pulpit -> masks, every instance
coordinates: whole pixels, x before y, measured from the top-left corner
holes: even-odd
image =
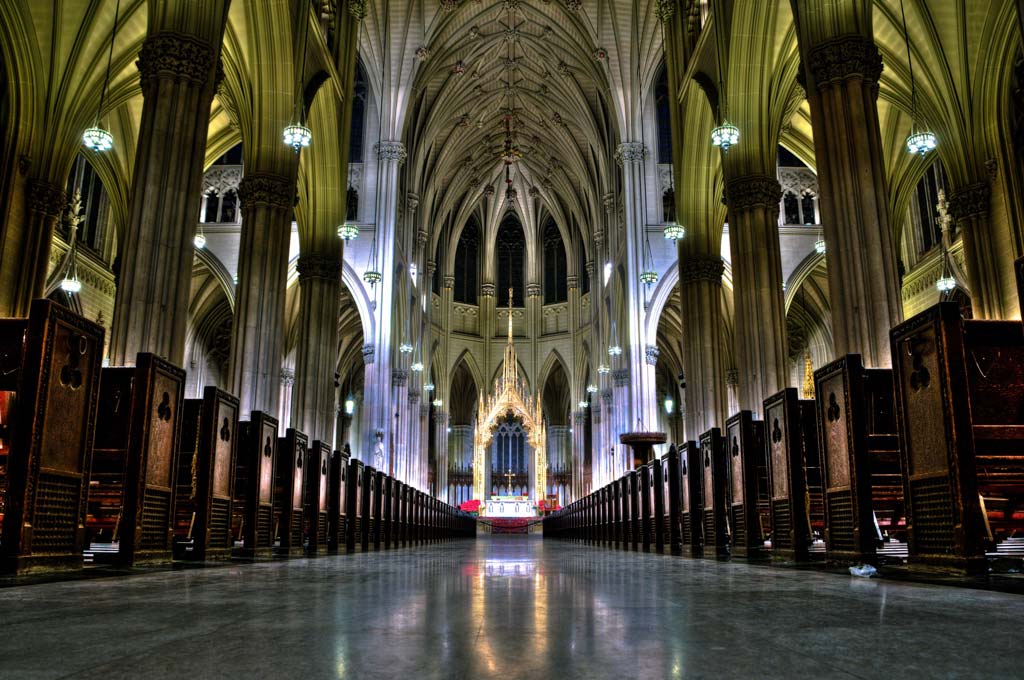
[[[620,443],[627,445],[632,451],[633,464],[634,470],[656,459],[653,447],[667,442],[667,434],[660,432],[632,432],[619,435]]]

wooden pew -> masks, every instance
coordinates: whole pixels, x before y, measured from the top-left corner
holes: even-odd
[[[800,400],[796,388],[787,388],[765,400],[764,404],[769,470],[769,485],[771,501],[772,556],[788,560],[806,561],[812,558],[811,548],[815,531],[824,533],[824,513],[816,415],[814,400]]]
[[[642,525],[641,520],[639,476],[636,470],[627,471],[625,478],[628,497],[628,508],[630,549],[635,552],[640,550],[640,545],[642,537]]]
[[[409,545],[408,518],[408,488],[402,481],[397,481],[395,493],[397,503],[396,510],[396,544],[400,546],[405,547]]]
[[[273,556],[274,544],[274,506],[275,476],[278,442],[278,422],[275,417],[260,411],[253,411],[249,421],[239,421],[239,429],[233,514],[234,519],[232,532],[236,541],[233,551],[234,556],[244,558],[267,558]]]
[[[681,483],[681,538],[683,554],[688,557],[701,557],[703,553],[703,516],[702,493],[702,458],[700,450],[695,441],[687,441],[680,455]]]
[[[619,547],[624,550],[629,550],[631,543],[631,523],[630,519],[631,515],[628,482],[628,477],[624,476],[615,481],[617,501],[617,521],[619,533]]]
[[[984,573],[987,569],[985,554],[998,541],[1024,531],[1024,328],[1019,321],[963,320],[956,302],[942,302],[892,329],[891,346],[896,376],[897,409],[907,508],[909,563],[914,566],[936,567],[970,573]]]
[[[754,419],[751,410],[742,410],[728,419],[726,426],[726,445],[728,453],[730,490],[729,516],[731,533],[731,554],[741,557],[756,558],[767,556],[764,544],[765,537],[762,533],[761,488],[766,489],[767,469],[765,459],[764,422]]]
[[[389,475],[382,475],[381,493],[382,499],[382,510],[381,514],[382,536],[381,541],[382,545],[385,550],[393,548],[393,543],[394,502],[392,489],[395,481]]]
[[[307,471],[308,439],[305,434],[293,428],[287,428],[284,438],[279,438],[275,475],[274,508],[274,518],[275,554],[283,556],[298,556],[303,554],[303,505]]]
[[[366,464],[362,469],[363,477],[362,481],[361,506],[362,507],[360,533],[360,549],[365,552],[369,550],[373,542],[373,537],[376,531],[375,506],[376,469]]]
[[[612,547],[618,549],[624,545],[624,532],[622,521],[621,488],[618,480],[614,480],[608,484],[609,492],[610,525],[612,540]]]
[[[365,474],[363,462],[357,459],[351,458],[348,465],[346,501],[347,505],[346,552],[352,553],[361,546],[363,530],[363,519],[364,499],[363,486]]]
[[[730,541],[727,514],[727,485],[728,465],[726,460],[725,441],[719,428],[712,428],[700,436],[701,465],[700,470],[701,480],[702,534],[706,557],[719,556],[728,556]]]
[[[304,477],[303,516],[304,555],[313,556],[327,551],[329,518],[328,493],[331,446],[322,440],[314,440],[308,449]]]
[[[100,382],[100,407],[98,411],[86,526],[90,544],[117,544],[116,553],[94,552],[94,561],[101,561],[104,553],[121,565],[166,563],[172,561],[174,504],[174,483],[178,461],[185,374],[181,369],[149,353],[139,353],[134,367],[103,368]]]
[[[92,459],[104,333],[103,328],[46,299],[32,301],[28,319],[0,319],[0,519],[0,571],[12,573],[82,568],[85,542],[86,498]]]
[[[235,396],[209,385],[204,390],[202,399],[185,399],[183,414],[181,444],[175,487],[175,558],[198,561],[230,559],[233,543],[231,529],[234,475],[236,463],[239,403]]]
[[[864,369],[859,355],[849,354],[815,371],[816,406],[825,493],[826,557],[829,561],[876,563],[881,534],[875,523],[876,515],[879,527],[894,534],[902,532],[903,494],[894,408],[893,378],[891,369]]]
[[[682,491],[681,487],[682,481],[679,452],[673,443],[667,453],[663,454],[659,464],[661,472],[660,485],[655,491],[661,498],[660,514],[656,511],[660,525],[658,529],[660,545],[660,551],[676,555],[682,554],[682,542],[680,516],[680,508]]]
[[[643,552],[651,552],[654,525],[653,524],[653,501],[651,491],[652,474],[650,464],[645,463],[636,470],[638,489],[638,513],[640,517],[640,544]]]
[[[343,450],[333,452],[331,458],[328,491],[328,523],[327,552],[336,553],[345,550],[347,531],[347,496],[348,484],[347,479],[351,454],[348,443]]]
[[[376,470],[372,488],[372,507],[371,516],[374,521],[372,527],[371,541],[373,550],[380,550],[382,542],[386,521],[383,513],[386,507],[384,496],[384,489],[387,476],[382,470]]]

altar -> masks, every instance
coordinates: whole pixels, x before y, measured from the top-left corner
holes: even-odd
[[[523,496],[492,496],[484,503],[484,516],[489,517],[512,518],[533,517],[537,515],[536,507],[529,497]]]

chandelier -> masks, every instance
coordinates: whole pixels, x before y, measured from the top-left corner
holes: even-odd
[[[604,364],[600,364],[598,368],[598,373],[602,375],[606,375],[610,373],[610,367]]]
[[[283,135],[283,140],[285,144],[292,147],[296,153],[301,149],[310,145],[312,137],[310,129],[300,124],[293,124],[284,128]]]
[[[907,151],[913,155],[926,156],[937,147],[937,136],[930,131],[919,127],[917,106],[916,85],[913,70],[913,66],[903,0],[900,0],[900,5],[904,36],[907,53],[911,88],[911,115],[912,121],[911,132],[906,141]]]
[[[739,141],[740,133],[738,128],[725,120],[722,125],[717,126],[712,132],[712,142],[713,146],[721,148],[723,152],[728,152],[731,147],[737,145]]]
[[[674,222],[664,226],[663,232],[666,239],[677,241],[682,240],[686,234],[686,228]]]
[[[308,45],[308,28],[309,22],[308,11],[303,11],[301,17],[303,25],[302,52],[302,67],[299,73],[299,80],[297,84],[296,100],[297,122],[285,127],[282,135],[284,144],[291,147],[297,154],[301,149],[310,146],[312,136],[311,130],[303,124],[305,110],[302,91],[303,87],[302,81],[305,76],[306,53]]]
[[[113,148],[113,137],[110,132],[100,127],[99,119],[102,114],[109,84],[112,58],[119,16],[120,0],[115,3],[114,21],[110,41],[106,71],[94,125],[85,130],[82,137],[83,144],[86,148],[95,152],[106,152]]]
[[[935,286],[938,292],[943,293],[948,293],[954,290],[957,284],[955,278],[947,274],[945,274],[937,279]]]
[[[820,255],[824,255],[827,250],[826,241],[820,238],[815,241],[814,248],[816,253]]]
[[[346,222],[337,228],[337,234],[339,238],[345,241],[351,241],[357,238],[359,234],[359,229],[357,225]]]

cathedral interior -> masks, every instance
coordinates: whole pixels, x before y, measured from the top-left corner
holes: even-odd
[[[497,677],[530,672],[576,677],[1016,677],[1024,666],[1017,630],[1024,562],[1024,0],[0,0],[0,621],[0,678],[131,677]]]

